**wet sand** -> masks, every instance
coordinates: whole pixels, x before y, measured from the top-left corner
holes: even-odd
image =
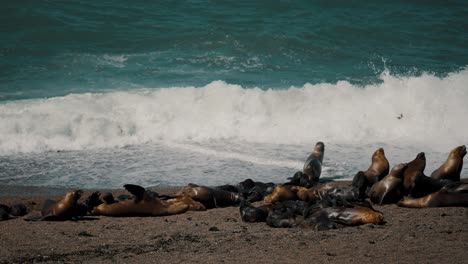
[[[272,228],[263,223],[245,223],[241,221],[238,207],[219,208],[201,212],[189,212],[179,215],[160,217],[128,217],[124,218],[94,217],[87,220],[56,222],[28,222],[20,218],[0,222],[0,263],[21,262],[55,262],[118,263],[131,262],[156,263],[341,263],[466,263],[466,253],[468,249],[468,208],[435,208],[415,209],[401,208],[395,205],[375,206],[375,208],[384,213],[386,223],[382,225],[367,225],[324,231],[297,228],[283,229]],[[16,203],[25,203],[34,210],[28,215],[38,215],[44,200],[48,198],[58,199],[62,196],[56,193],[63,190],[39,189],[35,187],[17,187],[1,186],[0,202],[9,205]],[[157,190],[161,193],[170,193],[174,190]],[[40,195],[41,190],[48,195]],[[126,193],[119,190],[116,194]]]

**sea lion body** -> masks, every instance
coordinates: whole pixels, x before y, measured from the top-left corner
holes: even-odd
[[[372,157],[372,162],[368,169],[363,173],[367,176],[368,186],[372,186],[372,185],[380,180],[389,173],[389,169],[390,167],[383,148],[378,148],[374,153]]]
[[[417,154],[416,158],[412,161],[408,163],[408,166],[403,175],[403,192],[405,195],[407,194],[415,187],[416,179],[423,173],[426,166],[426,159],[425,154],[426,153],[422,152],[418,154]]]
[[[232,192],[210,188],[205,186],[199,186],[194,184],[190,184],[178,191],[177,196],[187,196],[191,198],[196,201],[201,202],[207,209],[212,208],[229,206],[238,205],[242,198],[240,194]]]
[[[405,207],[415,208],[434,207],[468,207],[468,183],[464,182],[457,182],[446,185],[438,191],[425,196],[421,198],[412,198],[406,197],[398,202],[398,206]]]
[[[87,215],[87,207],[83,204],[79,204],[78,201],[83,193],[81,190],[77,190],[66,193],[65,197],[59,201],[47,200],[44,203],[41,213],[45,220],[65,220],[83,216]]]
[[[371,223],[374,224],[378,224],[382,223],[384,217],[382,213],[371,209],[372,208],[364,207],[357,206],[352,208],[335,208],[331,207],[322,209],[327,214],[329,219],[336,223],[337,223],[349,226],[353,226]]]
[[[264,197],[264,202],[269,203],[279,202],[283,201],[292,200],[296,200],[298,199],[296,193],[296,192],[291,189],[291,186],[283,185],[278,185],[273,189],[272,193]]]
[[[94,208],[91,213],[93,215],[99,215],[119,217],[122,216],[158,216],[178,214],[186,212],[190,207],[182,201],[176,201],[170,202],[164,201],[158,198],[158,194],[153,192],[147,191],[142,186],[127,184],[123,186],[136,197],[132,200],[127,200],[109,204],[103,203]]]
[[[318,181],[320,177],[322,169],[322,165],[324,153],[324,143],[322,142],[317,142],[314,148],[314,150],[305,161],[303,169],[303,174],[307,176],[308,182],[307,186],[303,186],[306,187],[310,187]]]
[[[402,163],[395,166],[390,173],[381,180],[373,185],[369,193],[369,197],[374,204],[395,203],[401,199],[402,195],[401,189],[403,181],[403,174],[409,165],[405,163]]]
[[[464,144],[455,148],[450,152],[448,157],[446,161],[437,169],[431,174],[431,178],[440,180],[441,179],[448,179],[454,181],[460,181],[460,175],[463,165],[463,159],[467,152]]]

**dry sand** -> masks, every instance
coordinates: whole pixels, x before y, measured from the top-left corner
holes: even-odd
[[[437,208],[415,209],[400,208],[395,205],[375,207],[384,213],[386,223],[382,225],[366,225],[326,231],[318,231],[297,228],[283,229],[272,228],[263,223],[245,223],[241,221],[238,207],[219,208],[201,212],[188,212],[184,214],[164,217],[134,217],[122,218],[98,217],[94,220],[86,220],[55,222],[28,222],[20,218],[0,222],[0,263],[21,262],[61,262],[124,263],[128,262],[157,263],[333,263],[468,263],[468,208]],[[0,202],[9,205],[20,202],[30,205],[34,210],[30,215],[38,215],[43,201],[48,198],[58,199],[62,196],[51,195],[37,195],[35,188],[17,187],[26,195],[4,196],[14,187],[2,186],[3,191]]]

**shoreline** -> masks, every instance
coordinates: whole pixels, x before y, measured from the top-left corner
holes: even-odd
[[[241,262],[250,263],[345,263],[355,262],[360,263],[390,262],[409,263],[464,263],[465,259],[465,252],[468,248],[468,208],[429,208],[417,209],[401,208],[395,205],[383,205],[374,208],[384,213],[386,223],[382,225],[366,225],[323,231],[298,228],[272,228],[263,223],[245,223],[241,221],[238,207],[217,208],[205,211],[190,211],[184,214],[158,217],[96,217],[86,220],[55,222],[27,222],[20,218],[0,222],[0,228],[2,237],[0,251],[0,263],[23,262],[40,262],[49,263],[61,261],[74,262],[112,263],[116,262],[171,263],[237,263]],[[16,202],[28,204],[35,210],[28,215],[38,214],[43,201],[48,198],[60,198],[64,193],[53,195],[36,195],[42,188],[21,187],[28,195],[0,196],[0,203],[11,205]],[[174,189],[156,189],[162,193],[172,193]],[[123,190],[110,190],[114,193],[127,193]],[[85,197],[91,190],[86,190]]]

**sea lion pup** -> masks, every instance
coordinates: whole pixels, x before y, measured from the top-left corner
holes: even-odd
[[[283,201],[292,200],[297,200],[298,198],[295,190],[292,190],[292,186],[284,185],[278,185],[273,189],[272,193],[264,197],[264,202],[269,203],[279,202]]]
[[[247,222],[253,223],[254,222],[265,222],[268,215],[271,209],[271,204],[268,204],[257,207],[255,207],[249,202],[245,200],[242,200],[240,204],[240,208],[239,209],[242,221]]]
[[[48,199],[44,203],[43,208],[41,212],[42,218],[37,218],[25,219],[28,220],[67,220],[81,217],[87,215],[87,205],[83,204],[77,202],[81,198],[83,191],[79,190],[75,190],[66,193],[63,199],[56,201]]]
[[[29,213],[29,211],[30,211],[26,205],[22,204],[14,204],[8,209],[10,209],[9,214],[16,217],[23,216]]]
[[[123,187],[136,197],[132,200],[128,200],[110,204],[102,203],[92,210],[91,215],[97,215],[112,216],[116,217],[123,216],[158,216],[178,214],[186,212],[190,206],[182,202],[177,202],[171,203],[163,201],[159,199],[157,193],[149,191],[139,185],[127,184]]]
[[[266,219],[266,224],[271,227],[280,228],[285,228],[294,227],[298,225],[298,221],[296,220],[296,216],[302,214],[307,204],[302,201],[296,201],[288,200],[290,201],[285,201],[272,204],[270,210]]]
[[[10,209],[7,205],[3,204],[0,204],[0,221],[2,221],[10,219],[10,215],[9,213]]]
[[[260,201],[264,199],[264,197],[272,191],[276,184],[269,182],[271,183],[256,182],[251,179],[247,179],[235,185],[223,185],[215,187],[215,189],[231,192],[233,192],[241,194],[243,198],[250,202]]]
[[[405,207],[413,208],[436,207],[468,207],[468,183],[464,182],[455,182],[447,185],[438,191],[430,194],[421,198],[413,198],[405,197],[398,202],[398,206]]]
[[[443,164],[431,174],[431,178],[436,179],[448,179],[454,181],[460,181],[460,175],[463,165],[463,159],[467,152],[465,145],[463,145],[455,148],[450,152],[448,157],[444,164]]]
[[[389,173],[389,169],[390,167],[383,148],[378,148],[374,153],[372,157],[372,162],[368,169],[364,172],[367,178],[368,183],[368,187],[371,187],[372,185],[380,180]]]
[[[238,205],[242,199],[242,196],[238,193],[231,192],[220,190],[215,189],[204,186],[199,186],[195,184],[190,183],[179,191],[175,196],[187,196],[191,198],[196,201],[200,202],[208,209],[219,207],[224,207],[229,206]]]
[[[393,167],[390,173],[381,180],[373,185],[369,193],[370,200],[375,204],[381,205],[385,203],[396,203],[401,199],[402,195],[402,189],[403,175],[408,166],[408,163],[402,163]]]

